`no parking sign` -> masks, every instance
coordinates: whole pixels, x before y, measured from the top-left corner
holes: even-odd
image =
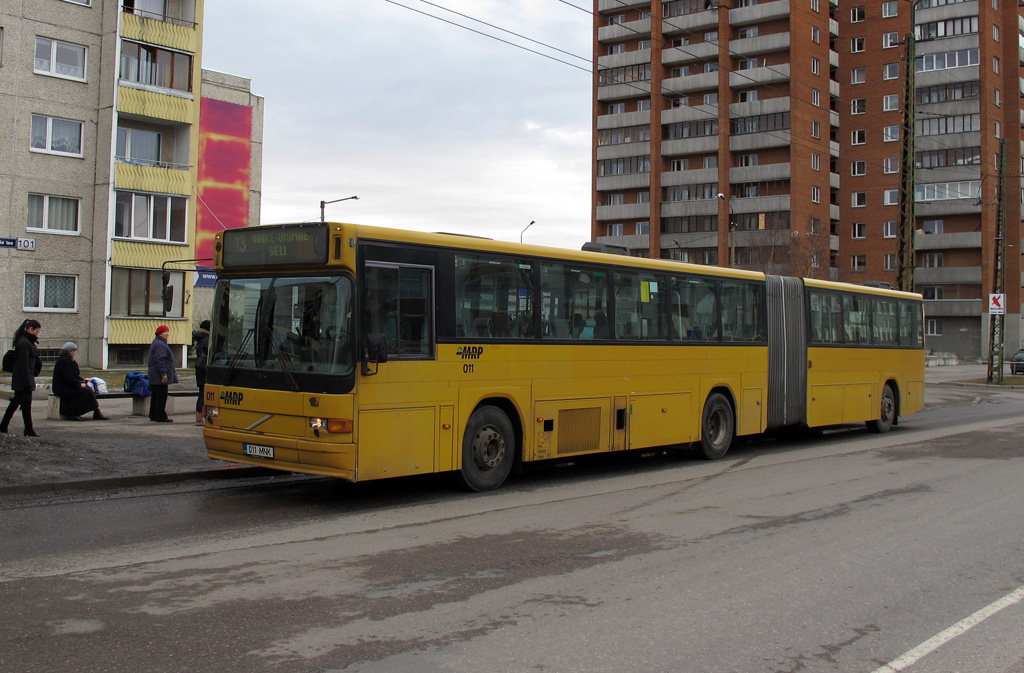
[[[988,312],[992,315],[1005,315],[1005,294],[989,294],[989,305]]]

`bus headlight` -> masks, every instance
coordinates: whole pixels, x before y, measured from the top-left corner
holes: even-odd
[[[333,419],[309,418],[309,427],[316,433],[325,429],[328,433],[340,434],[352,433],[353,429],[353,421],[350,419]]]

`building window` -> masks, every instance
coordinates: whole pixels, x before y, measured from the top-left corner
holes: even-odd
[[[615,237],[619,237],[623,236],[623,223],[612,223],[607,225],[608,231],[608,236]]]
[[[993,57],[993,72],[996,74],[1000,73],[999,72],[1000,60],[998,57]]]
[[[926,253],[922,255],[922,267],[927,268],[938,268],[943,267],[943,253],[939,252],[938,253],[932,252],[934,253]]]
[[[866,129],[859,129],[851,132],[851,145],[861,145],[866,144]]]
[[[610,206],[622,205],[624,202],[624,195],[621,193],[612,193],[606,195],[605,201],[605,205]]]
[[[26,273],[24,279],[23,308],[36,311],[74,312],[77,308],[76,297],[77,276]]]
[[[625,14],[617,14],[609,17],[608,22],[609,25],[620,25],[624,24],[626,19]]]
[[[866,82],[866,68],[862,67],[857,68],[853,68],[851,71],[851,84],[861,84]]]
[[[64,1],[85,6],[91,6],[91,0],[64,0]]]
[[[138,129],[117,128],[115,156],[117,160],[127,162],[154,166],[160,164],[161,137],[160,133]]]
[[[817,13],[820,13],[820,9],[819,0],[811,0],[811,10]]]
[[[887,157],[883,159],[883,174],[895,174],[899,172],[899,157]]]
[[[816,186],[811,186],[811,201],[814,203],[820,203],[821,193],[820,187]]]
[[[942,300],[944,297],[944,288],[941,286],[926,286],[921,288],[921,292],[925,300]]]
[[[820,171],[820,153],[812,153],[811,158],[811,162],[812,170],[816,171]]]
[[[858,53],[866,51],[866,37],[856,37],[851,40],[851,53]]]
[[[651,47],[651,40],[647,39],[638,40],[637,46],[637,50],[649,50]]]
[[[670,77],[674,78],[683,77],[689,75],[689,66],[682,66],[678,67],[672,68]]]
[[[703,105],[716,105],[718,101],[718,92],[713,92],[711,93],[705,93],[703,96]]]
[[[897,111],[899,108],[899,94],[890,94],[883,96],[883,111]]]
[[[996,88],[994,90],[994,103],[996,107],[1001,107],[1001,94],[1000,89]]]
[[[891,80],[899,78],[899,63],[889,63],[884,65],[883,70],[883,80]]]
[[[887,18],[896,17],[898,14],[898,4],[897,0],[889,0],[882,3],[882,17]]]
[[[716,72],[719,68],[717,62],[705,62],[703,70],[705,73]]]
[[[926,319],[926,336],[942,336],[941,323],[939,319]]]
[[[896,254],[886,253],[883,259],[883,271],[894,271],[896,266]]]
[[[995,121],[994,124],[994,130],[995,138],[999,139],[1000,137],[1001,139],[1001,125],[999,121]]]
[[[757,25],[752,27],[744,28],[739,30],[738,35],[738,39],[745,39],[754,37],[758,36],[758,29]]]
[[[820,44],[820,29],[816,26],[811,26],[811,38],[812,42],[816,44]]]
[[[897,221],[883,221],[883,238],[897,238]]]
[[[993,24],[992,29],[993,40],[996,42],[999,42],[999,29],[997,25]]]
[[[647,191],[640,191],[636,193],[636,197],[635,202],[639,204],[650,203],[650,193]]]
[[[851,163],[851,175],[856,176],[862,176],[866,175],[866,161],[862,160],[858,160]]]
[[[704,169],[713,168],[717,167],[717,155],[708,155],[703,157],[702,164]]]
[[[53,233],[76,234],[80,232],[80,199],[65,197],[36,194],[28,194],[28,210],[27,229]]]
[[[671,171],[682,171],[688,169],[688,159],[673,159],[671,162]]]
[[[611,103],[608,107],[608,114],[621,114],[625,113],[625,103]]]
[[[938,220],[923,220],[921,224],[922,226],[922,230],[927,234],[939,234],[943,233],[943,229],[944,221],[940,219]]]
[[[851,9],[851,23],[857,23],[865,21],[865,6],[859,6]]]
[[[817,89],[812,89],[812,105],[817,106],[815,107],[820,107],[820,91]]]
[[[617,43],[609,45],[608,50],[608,54],[612,55],[625,53],[626,49],[625,43]]]
[[[890,125],[883,128],[883,142],[899,142],[899,125]]]
[[[758,100],[757,94],[757,90],[753,89],[742,91],[739,92],[739,102],[753,102]]]
[[[82,81],[86,79],[86,65],[87,47],[51,39],[37,37],[35,43],[34,72]]]
[[[866,98],[860,98],[856,99],[851,99],[851,115],[857,115],[866,113]]]
[[[898,32],[888,32],[883,34],[883,49],[893,48],[899,46],[899,36]]]
[[[38,115],[31,115],[31,137],[30,150],[40,152],[82,157],[83,122]]]
[[[111,270],[111,316],[154,317],[181,317],[183,305],[184,272],[170,271],[168,286],[174,288],[171,310],[165,313],[162,295],[162,272],[158,269],[133,269],[116,267]]]
[[[851,196],[851,204],[853,208],[862,207],[866,207],[866,192],[853,192]]]
[[[821,221],[819,218],[815,218],[811,217],[810,220],[810,233],[815,236],[820,235],[821,231]]]
[[[820,123],[816,121],[812,121],[812,126],[811,133],[812,137],[816,139],[820,137]]]
[[[737,167],[749,167],[758,165],[758,154],[745,154],[739,156],[737,160]]]
[[[714,42],[718,41],[719,36],[717,31],[709,31],[704,34],[704,42]]]
[[[753,59],[743,59],[739,61],[738,66],[738,70],[748,70],[753,69],[759,67],[759,61],[755,58]]]
[[[883,192],[883,205],[888,206],[898,205],[899,199],[899,189],[885,189]]]
[[[649,235],[649,221],[639,221],[636,225],[636,235]]]
[[[185,243],[186,239],[187,205],[188,199],[184,197],[121,191],[117,191],[115,198],[115,220],[114,237],[137,239],[159,242]]]
[[[855,255],[851,257],[852,261],[852,272],[866,272],[866,255]]]
[[[637,111],[645,111],[650,110],[651,106],[651,101],[648,99],[642,99],[637,102]]]
[[[866,223],[862,222],[856,222],[852,224],[852,239],[862,239],[866,238]]]
[[[120,79],[127,82],[185,92],[192,92],[192,55],[128,41],[123,41],[121,50]]]

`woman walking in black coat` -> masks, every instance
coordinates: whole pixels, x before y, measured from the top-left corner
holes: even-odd
[[[101,413],[93,390],[89,383],[81,378],[79,365],[74,359],[78,349],[77,345],[72,342],[67,342],[62,347],[61,352],[53,371],[52,391],[60,400],[60,416],[67,420],[80,420],[79,417],[91,411],[95,420],[104,420],[108,418]]]
[[[15,364],[12,375],[12,386],[13,396],[0,424],[0,432],[7,434],[10,422],[18,408],[21,407],[24,426],[24,435],[32,437],[38,436],[33,427],[31,415],[32,394],[35,389],[35,378],[41,371],[41,362],[38,357],[37,350],[38,335],[42,324],[32,319],[26,319],[16,331],[14,337]]]

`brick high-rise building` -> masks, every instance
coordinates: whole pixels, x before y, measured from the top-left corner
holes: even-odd
[[[628,247],[633,254],[855,282],[895,282],[896,265],[905,36],[911,25],[911,4],[905,0],[838,5],[827,0],[733,0],[728,6],[715,0],[595,0],[594,158],[592,240]],[[1006,138],[1008,172],[1006,280],[1009,306],[1005,331],[1008,352],[1016,350],[1020,337],[1020,231],[1021,105],[1021,8],[1001,0],[948,3],[920,0],[914,5],[919,38],[916,63],[916,289],[926,294],[929,348],[970,356],[982,355],[988,335],[987,295],[992,286],[996,211],[996,162],[1000,138]]]

